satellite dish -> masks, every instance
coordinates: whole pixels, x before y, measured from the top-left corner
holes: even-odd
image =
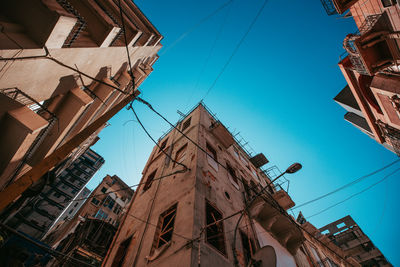
[[[256,265],[256,266],[263,267],[275,267],[277,266],[276,263],[277,262],[275,250],[272,246],[265,246],[261,248],[254,254],[253,259],[260,265]]]

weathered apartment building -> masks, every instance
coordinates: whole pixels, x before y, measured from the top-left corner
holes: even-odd
[[[29,0],[1,1],[0,6],[0,125],[2,131],[0,135],[0,190],[6,187],[31,168],[90,125],[100,117],[133,94],[137,93],[136,89],[153,70],[152,66],[158,58],[157,53],[160,49],[162,36],[133,2],[128,0]],[[67,156],[71,162],[77,158],[94,142],[99,131],[107,125],[105,121],[92,135],[86,138]],[[132,73],[129,72],[126,44],[131,59]]]
[[[7,225],[32,237],[40,240],[47,232],[61,215],[69,206],[82,203],[72,201],[85,190],[85,186],[93,176],[101,167],[104,163],[104,159],[94,151],[89,149],[76,160],[67,168],[55,177],[54,181],[50,181],[46,184],[33,196],[26,199],[23,205],[11,214],[6,221]]]
[[[295,205],[288,193],[277,186],[275,182],[260,168],[269,161],[261,154],[251,157],[218,119],[201,103],[176,124],[169,132],[160,138],[158,144],[153,150],[143,171],[143,177],[104,261],[102,266],[283,266],[330,266],[323,263],[315,265],[310,262],[307,255],[298,254],[305,239],[303,228],[285,211]],[[332,256],[331,260],[339,266],[353,266],[344,258]],[[240,215],[244,209],[242,220],[238,223]]]
[[[329,15],[341,14],[345,17],[353,17],[358,29],[355,33],[350,33],[344,37],[343,46],[346,51],[338,64],[346,80],[347,84],[343,90],[335,97],[335,101],[341,105],[348,111],[345,115],[345,119],[384,146],[399,155],[400,151],[400,64],[400,6],[397,0],[320,0]]]
[[[347,256],[350,256],[360,263],[361,266],[365,267],[374,266],[391,267],[393,266],[385,257],[382,253],[373,243],[352,218],[351,216],[346,216],[319,229],[319,231],[332,241],[332,242],[343,250]]]
[[[97,187],[93,191],[79,210],[72,219],[67,220],[52,229],[44,241],[63,254],[71,255],[72,259],[54,260],[53,266],[76,266],[77,262],[73,259],[77,259],[91,264],[98,267],[101,263],[117,230],[126,209],[132,198],[134,191],[127,185],[116,175],[112,176],[107,175]]]

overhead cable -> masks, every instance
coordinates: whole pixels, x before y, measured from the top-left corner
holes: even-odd
[[[385,166],[366,175],[360,177],[332,191],[318,197],[296,206],[291,209],[292,210],[297,209],[304,206],[312,203],[329,196],[335,193],[345,189],[355,184],[360,182],[369,177],[384,170],[397,163],[400,161],[400,159],[398,159]]]
[[[364,189],[334,204],[312,215],[307,217],[306,219],[316,216],[332,208],[349,200],[356,196],[361,194],[372,188],[385,180],[400,170],[400,168],[397,169],[390,173],[380,180]]]
[[[132,110],[135,117],[138,122],[147,135],[155,144],[170,160],[176,164],[181,165],[186,170],[190,170],[187,166],[182,163],[175,160],[165,151],[160,146],[158,143],[149,133],[140,120],[135,111],[133,108],[132,103],[131,103],[129,107],[127,108]]]
[[[230,0],[224,3],[215,10],[203,18],[196,24],[190,28],[185,32],[182,34],[174,41],[164,50],[160,54],[160,56],[164,55],[165,53],[175,46],[181,41],[189,34],[199,27],[202,24],[209,19],[215,15],[227,6],[233,2],[233,0]]]
[[[246,31],[238,43],[222,68],[213,82],[202,99],[204,99],[214,87],[219,79],[222,75],[239,49],[242,44],[246,38],[256,22],[261,14],[268,1],[269,0],[265,0],[254,18]]]

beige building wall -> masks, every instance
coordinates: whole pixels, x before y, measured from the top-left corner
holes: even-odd
[[[109,0],[92,1],[86,0],[77,0],[59,1],[55,0],[37,1],[15,0],[17,1],[3,1],[0,5],[0,22],[2,30],[0,36],[0,128],[4,129],[0,135],[0,141],[3,151],[0,155],[0,189],[4,188],[62,145],[134,91],[148,76],[153,70],[152,66],[158,58],[157,54],[161,47],[160,41],[163,37],[134,3],[127,0],[121,0],[123,17],[121,17],[119,8],[115,1]],[[100,129],[77,148],[70,156],[76,158],[93,142]],[[133,82],[129,74],[128,59],[122,26],[124,22],[128,51],[132,64]],[[116,87],[115,88],[93,81],[91,77]],[[81,71],[90,77],[77,73]],[[25,14],[29,9],[29,17]]]
[[[241,180],[246,184],[253,185],[260,184],[265,186],[268,178],[250,163],[248,155],[234,140],[226,128],[211,115],[202,104],[201,104],[177,124],[177,128],[208,152],[214,154],[223,167],[217,164],[211,157],[207,155],[176,130],[172,130],[159,140],[159,144],[172,158],[180,161],[190,169],[161,179],[156,179],[185,169],[182,166],[175,164],[162,153],[158,147],[154,148],[143,171],[143,177],[123,222],[104,261],[102,266],[150,266],[197,266],[200,260],[201,266],[233,266],[234,259],[232,250],[234,235],[234,231],[238,216],[225,220],[219,224],[224,233],[218,241],[217,247],[209,243],[213,241],[207,238],[206,223],[211,213],[206,211],[211,205],[214,209],[213,214],[218,218],[224,218],[244,208],[245,189]],[[266,244],[271,244],[274,249],[278,266],[296,266],[293,254],[288,250],[300,246],[301,236],[295,236],[297,245],[293,246],[292,234],[278,235],[284,229],[297,233],[296,223],[292,223],[286,216],[275,214],[273,222],[269,222],[271,228],[265,228],[265,222],[260,218],[264,215],[256,215],[253,222],[246,217],[240,224],[240,230],[250,241],[253,253]],[[159,216],[176,204],[176,210],[172,237],[169,243],[157,248],[157,242],[162,226]],[[245,252],[239,231],[236,238],[236,250],[240,267],[245,265]],[[274,196],[283,204],[287,204],[289,199],[271,188]],[[234,170],[238,181],[224,167],[229,166]],[[259,222],[263,231],[257,231],[254,225]],[[149,177],[155,179],[149,187]],[[262,209],[256,214],[264,214],[266,210]],[[286,229],[279,227],[285,224]]]

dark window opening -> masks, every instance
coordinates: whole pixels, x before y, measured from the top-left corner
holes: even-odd
[[[95,205],[97,206],[98,205],[100,201],[98,199],[94,198],[93,198],[91,202]]]
[[[232,179],[237,185],[238,183],[238,179],[237,179],[235,170],[227,163],[227,169],[228,173]]]
[[[127,251],[132,239],[133,234],[132,236],[131,236],[121,243],[114,258],[114,260],[111,266],[114,267],[122,267],[122,265],[124,262],[126,254]]]
[[[214,223],[222,219],[222,214],[207,201],[206,204],[206,223],[207,227],[206,234],[206,242],[212,246],[220,252],[226,256],[225,238],[224,233],[223,223],[222,221],[217,223]]]
[[[154,178],[157,171],[158,170],[156,170],[152,172],[148,177],[145,183],[143,190],[144,191],[148,190],[151,186]]]
[[[224,193],[227,199],[230,200],[230,196],[228,192],[225,191]]]
[[[175,218],[176,216],[177,204],[176,204],[163,213],[160,216],[157,228],[157,230],[153,244],[152,251],[151,253],[153,253],[155,249],[159,248],[164,245],[171,241],[174,227]]]
[[[187,144],[184,145],[176,152],[175,161],[181,163],[185,160],[186,156],[186,152]],[[174,163],[174,168],[176,164],[177,163]]]
[[[241,240],[242,244],[243,252],[246,264],[247,265],[251,260],[252,256],[255,252],[255,246],[253,240],[252,240],[242,231],[240,231]]]
[[[211,166],[217,171],[218,171],[217,154],[216,150],[208,143],[206,143],[207,160],[210,166]]]
[[[102,187],[101,191],[102,193],[106,193],[107,189],[108,188]]]
[[[110,196],[106,196],[108,197],[104,200],[103,205],[104,207],[108,207],[111,210],[115,204],[115,200],[113,200]]]
[[[182,126],[182,130],[180,131],[183,131],[189,127],[191,123],[191,117],[189,118],[184,122]]]
[[[159,152],[160,152],[165,149],[168,139],[168,138],[160,145]]]

